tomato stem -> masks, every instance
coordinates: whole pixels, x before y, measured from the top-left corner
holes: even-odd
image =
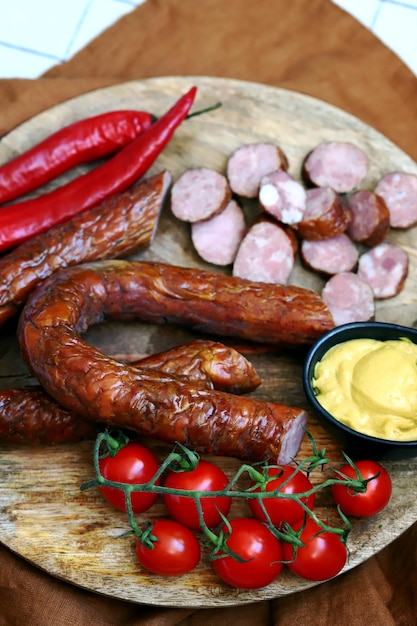
[[[236,471],[224,489],[213,491],[193,491],[163,486],[160,479],[168,470],[181,471],[191,471],[199,463],[199,455],[179,443],[162,462],[150,481],[140,484],[123,483],[106,479],[101,473],[99,463],[103,446],[111,451],[121,444],[125,445],[127,437],[114,436],[106,431],[97,435],[94,450],[94,464],[95,478],[81,485],[82,491],[97,486],[113,487],[124,492],[126,509],[130,527],[134,534],[148,545],[152,544],[152,533],[147,522],[142,529],[137,522],[132,509],[131,496],[133,492],[151,492],[159,494],[168,494],[190,498],[196,503],[201,531],[212,547],[211,558],[215,559],[231,552],[226,543],[228,536],[223,530],[215,531],[207,527],[203,514],[201,499],[224,497],[249,500],[256,499],[265,515],[266,524],[274,535],[280,540],[292,544],[295,550],[300,544],[300,539],[285,522],[279,529],[272,524],[264,502],[270,498],[281,498],[293,500],[304,510],[306,520],[308,516],[320,527],[321,531],[338,534],[345,543],[352,526],[338,506],[338,513],[343,523],[343,527],[334,526],[322,521],[306,503],[309,496],[337,484],[341,484],[354,490],[360,490],[366,482],[358,470],[355,478],[348,477],[335,470],[336,478],[329,478],[303,492],[295,493],[285,493],[283,487],[300,471],[310,472],[312,468],[323,468],[328,462],[323,450],[319,453],[311,436],[313,455],[295,464],[294,472],[274,490],[266,491],[269,480],[276,479],[277,475],[269,476],[268,469],[283,466],[263,463],[259,469],[251,465],[243,463]],[[251,485],[245,489],[239,486],[243,477],[249,477]],[[229,521],[219,511],[226,527]]]

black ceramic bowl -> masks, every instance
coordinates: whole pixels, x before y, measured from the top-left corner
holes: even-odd
[[[341,446],[352,458],[395,459],[403,459],[417,456],[417,440],[403,442],[384,439],[371,436],[361,433],[341,423],[322,407],[316,398],[312,384],[316,363],[321,360],[325,353],[335,345],[352,339],[367,338],[382,340],[398,339],[404,337],[417,344],[417,329],[389,323],[377,322],[359,322],[339,326],[326,333],[311,346],[305,361],[303,371],[303,383],[304,391],[315,415],[326,430],[339,442]]]

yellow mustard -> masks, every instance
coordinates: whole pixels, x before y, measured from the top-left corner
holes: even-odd
[[[336,345],[325,354],[315,368],[313,384],[320,404],[339,421],[360,432],[380,438],[401,441],[417,440],[417,345],[405,339],[382,341],[367,339],[355,339]]]

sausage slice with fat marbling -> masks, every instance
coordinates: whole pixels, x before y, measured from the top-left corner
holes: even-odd
[[[312,270],[325,275],[331,275],[343,272],[349,272],[355,269],[358,263],[359,253],[355,245],[349,237],[344,233],[335,237],[319,240],[302,240],[300,248],[301,258],[306,267]]]
[[[406,278],[408,274],[409,261],[407,253],[398,245],[386,242],[383,242],[360,256],[358,266],[358,276],[370,285],[373,290],[375,299],[383,299],[393,297],[399,293],[403,289]]]
[[[280,147],[271,143],[253,143],[240,146],[229,158],[227,164],[227,177],[233,192],[238,195],[248,198],[256,198],[258,194],[261,178],[266,175],[279,169],[288,170],[288,161],[286,156]]]
[[[397,171],[385,174],[379,181],[375,188],[375,193],[381,196],[387,205],[390,216],[390,223],[393,228],[406,229],[411,227],[417,224],[417,175]]]
[[[196,222],[191,225],[191,237],[194,247],[201,258],[210,263],[221,266],[229,265],[233,263],[239,246],[246,230],[246,226],[244,213],[240,205],[233,198],[228,204],[225,209],[210,219]]]
[[[171,191],[171,211],[176,218],[182,221],[193,223],[202,220],[208,219],[221,212],[227,205],[231,198],[231,190],[228,182],[225,176],[215,170],[204,167],[200,167],[187,170],[179,177],[173,185]]]
[[[366,190],[361,190],[354,193],[348,197],[347,202],[352,216],[352,220],[347,230],[347,233],[353,241],[372,247],[381,243],[386,237],[389,231],[390,225],[390,217],[388,208],[383,198],[372,191]]]
[[[303,218],[306,207],[306,189],[287,172],[283,170],[278,170],[266,175],[260,180],[259,195],[259,202],[264,211],[283,224],[292,225],[299,223]]]
[[[322,187],[327,186],[332,188],[339,193],[346,193],[358,188],[368,173],[369,163],[367,155],[362,149],[350,142],[336,141],[322,142],[308,154],[304,161],[302,168],[302,173],[303,177],[309,185]]]
[[[240,244],[233,266],[233,275],[241,278],[264,283],[270,283],[287,284],[294,266],[295,244],[293,235],[286,232],[285,228],[278,223],[271,220],[261,219],[251,226]]]
[[[375,308],[374,295],[370,286],[365,282],[355,273],[349,272],[344,272],[333,276],[328,280],[323,289],[321,295],[331,312],[336,325],[354,322],[368,321],[374,319],[375,313]]]

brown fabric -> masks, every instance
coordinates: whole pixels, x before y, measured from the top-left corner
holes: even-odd
[[[313,95],[342,108],[377,128],[417,160],[417,79],[398,58],[354,19],[327,0],[149,0],[105,32],[67,63],[55,67],[38,80],[0,80],[0,136],[48,107],[85,92],[122,81],[162,75],[198,75],[225,76],[267,83]],[[414,526],[379,554],[343,576],[304,592],[272,601],[241,607],[196,610],[147,607],[106,598],[64,583],[38,570],[4,548],[0,548],[0,624],[7,626],[129,625],[164,626],[264,625],[285,626],[296,623],[306,626],[355,625],[389,626],[393,625],[410,626],[417,623],[417,575],[416,550],[417,526]]]
[[[153,76],[176,75],[196,75],[225,76],[273,84],[313,95],[343,108],[378,129],[412,156],[417,159],[415,102],[417,98],[417,79],[398,58],[357,21],[327,0],[273,0],[226,0],[148,0],[145,4],[123,18],[69,61],[53,68],[37,81],[7,80],[0,82],[2,111],[0,119],[0,135],[41,110],[83,92],[122,81]]]

